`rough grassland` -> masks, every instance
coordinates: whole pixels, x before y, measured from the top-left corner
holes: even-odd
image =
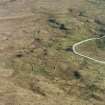
[[[99,2],[99,7],[97,7],[97,0],[36,0],[0,0],[0,105],[105,105],[105,65],[101,65],[86,59],[80,57],[75,55],[72,50],[72,45],[77,42],[91,37],[101,36],[105,33],[104,29],[105,23],[104,16],[105,18],[105,13],[104,9],[103,2]],[[90,52],[90,42],[87,46]],[[92,47],[94,44],[92,42]],[[1,18],[5,17],[5,19]],[[84,51],[87,52],[88,50]]]

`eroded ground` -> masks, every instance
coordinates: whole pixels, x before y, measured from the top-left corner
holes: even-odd
[[[103,31],[105,25],[104,16],[105,18],[104,5],[104,0],[100,0],[101,2],[94,0],[33,0],[0,0],[0,105],[105,105],[105,70],[104,72],[105,67],[104,65],[96,64],[93,62],[75,55],[72,50],[72,45],[77,42],[85,39],[90,37],[101,36],[103,35],[105,31]]]

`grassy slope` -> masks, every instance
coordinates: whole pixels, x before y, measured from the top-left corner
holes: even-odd
[[[98,27],[99,27],[97,23],[94,22],[94,18],[100,14],[101,14],[103,10],[99,8],[99,12],[95,6],[93,11],[93,4],[89,3],[90,2],[85,2],[85,3],[77,8],[73,8],[73,10],[69,9],[70,10],[65,9],[66,13],[61,13],[59,14],[54,12],[54,10],[47,11],[47,13],[46,14],[46,9],[44,10],[39,10],[42,12],[37,13],[40,16],[38,20],[34,22],[35,28],[33,32],[32,30],[30,41],[34,39],[34,42],[32,46],[28,46],[25,47],[25,49],[21,48],[16,48],[20,51],[18,55],[16,51],[10,56],[6,58],[6,61],[4,58],[4,62],[6,62],[6,68],[13,69],[14,71],[13,76],[12,74],[11,80],[15,85],[20,87],[31,91],[36,94],[40,95],[41,99],[44,104],[48,103],[48,105],[54,105],[58,104],[63,105],[82,105],[80,104],[87,105],[104,105],[105,101],[104,102],[105,94],[104,96],[105,86],[104,82],[105,77],[105,73],[104,71],[105,67],[104,65],[102,66],[86,59],[78,57],[79,56],[74,55],[71,48],[74,43],[88,38],[90,37],[94,37],[95,36],[93,35],[98,33],[96,29]],[[49,18],[53,18],[55,22],[48,22]],[[33,12],[36,14],[36,9],[33,8]],[[64,24],[63,30],[60,24]],[[47,103],[47,99],[51,101]],[[41,102],[40,102],[36,99],[36,100],[41,104]],[[33,46],[34,44],[35,46],[34,48]],[[52,97],[54,98],[49,98]],[[31,103],[32,104],[35,102]]]

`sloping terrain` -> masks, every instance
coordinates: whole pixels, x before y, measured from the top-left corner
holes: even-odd
[[[89,60],[78,56],[73,53],[72,49],[72,45],[77,42],[91,37],[97,37],[103,36],[105,32],[104,30],[105,22],[104,18],[105,14],[103,2],[97,4],[97,0],[36,0],[0,0],[0,105],[105,105],[105,65],[97,64]],[[99,5],[99,7],[96,6]]]

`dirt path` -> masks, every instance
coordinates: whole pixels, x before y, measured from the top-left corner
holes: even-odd
[[[0,17],[0,21],[5,20],[6,21],[7,20],[11,20],[24,18],[31,17],[35,15],[31,13],[30,14],[26,14],[17,16],[12,16]]]
[[[78,46],[86,42],[98,39],[98,40],[104,37],[105,37],[105,36],[103,36],[99,38],[91,38],[78,42],[73,45],[73,51],[75,54],[85,58],[89,59],[93,61],[101,64],[105,64],[105,61],[101,61],[97,59],[84,55],[78,52],[76,49]]]

